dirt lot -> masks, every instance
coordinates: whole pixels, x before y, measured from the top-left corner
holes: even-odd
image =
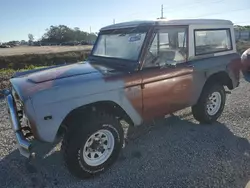
[[[75,51],[88,50],[92,48],[92,46],[20,46],[22,47],[6,48],[0,48],[0,56],[10,56],[15,55],[32,54],[41,54],[54,53],[71,51]]]

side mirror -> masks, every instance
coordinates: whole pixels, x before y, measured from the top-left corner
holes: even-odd
[[[176,67],[177,63],[173,61],[169,62],[167,62],[166,61],[165,66],[170,67]]]
[[[171,67],[175,68],[177,64],[176,62],[170,62],[172,63],[168,62],[163,63],[159,64],[159,67],[162,68],[167,67]]]
[[[176,62],[172,62],[168,65],[176,67],[177,63]]]

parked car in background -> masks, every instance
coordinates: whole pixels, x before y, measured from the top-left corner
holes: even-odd
[[[85,41],[81,41],[80,44],[83,45],[92,45],[90,43]]]
[[[75,46],[79,44],[80,44],[80,42],[74,41],[70,41],[68,42],[62,42],[61,45],[64,46]]]
[[[1,46],[0,44],[0,48],[11,48],[11,46],[10,45],[2,44]]]
[[[223,112],[226,99],[225,87],[232,90],[239,86],[239,76],[241,65],[240,55],[236,51],[233,23],[227,20],[204,19],[180,20],[134,21],[110,25],[101,29],[96,42],[88,59],[84,62],[56,67],[17,73],[10,81],[12,85],[11,89],[5,93],[13,129],[15,133],[19,149],[22,155],[30,158],[32,151],[32,139],[47,142],[53,142],[58,138],[62,138],[62,151],[66,165],[71,173],[77,177],[84,178],[98,174],[109,168],[116,160],[124,144],[124,128],[121,122],[125,122],[131,126],[137,126],[158,117],[164,116],[187,107],[191,107],[194,118],[201,123],[210,124],[217,120]]]

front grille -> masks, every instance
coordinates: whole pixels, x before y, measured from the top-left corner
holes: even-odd
[[[34,138],[34,137],[31,130],[30,123],[23,110],[22,113],[22,117],[20,119],[21,129],[25,138],[29,140],[33,140]]]
[[[12,94],[14,99],[14,103],[17,113],[17,115],[19,119],[20,128],[23,133],[24,137],[29,141],[34,139],[34,137],[31,130],[30,123],[24,111],[24,106],[22,101],[17,93],[13,88],[12,90]]]

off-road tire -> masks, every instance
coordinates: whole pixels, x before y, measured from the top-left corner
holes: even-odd
[[[223,85],[212,82],[205,85],[203,90],[197,103],[193,106],[192,107],[192,112],[195,119],[201,123],[208,124],[210,124],[214,122],[219,118],[222,113],[224,109],[226,98],[226,94]],[[209,115],[207,111],[207,101],[210,95],[215,92],[219,92],[219,93],[221,96],[221,102],[219,110],[213,115]]]
[[[78,178],[83,179],[90,178],[100,174],[106,170],[115,162],[118,157],[123,145],[124,137],[123,130],[121,125],[117,119],[113,116],[102,112],[98,112],[91,114],[88,118],[78,117],[68,125],[67,124],[67,129],[64,135],[61,148],[63,155],[66,167],[67,167],[71,174]],[[113,151],[108,159],[103,163],[98,166],[91,166],[87,164],[84,160],[83,154],[83,148],[89,137],[97,131],[105,129],[111,132],[114,138],[114,147]]]

